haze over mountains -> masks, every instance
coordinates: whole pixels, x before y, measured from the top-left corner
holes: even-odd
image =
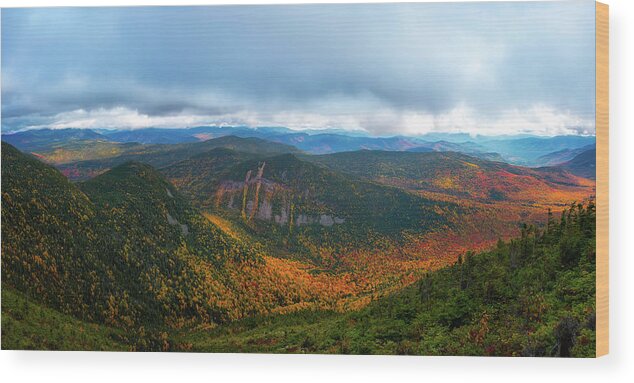
[[[151,128],[132,130],[98,130],[67,129],[53,130],[49,129],[31,130],[1,135],[4,142],[8,142],[23,150],[39,152],[44,151],[49,152],[80,144],[108,146],[108,150],[124,152],[135,147],[125,146],[134,143],[141,145],[193,143],[224,136],[252,137],[293,146],[302,151],[312,154],[323,154],[366,149],[375,150],[427,152],[427,151],[455,151],[486,159],[501,161],[524,166],[546,166],[557,165],[571,159],[585,148],[590,150],[595,143],[595,136],[564,136],[546,137],[521,135],[517,136],[472,136],[464,134],[439,134],[435,133],[414,137],[403,136],[381,137],[368,136],[359,131],[346,132],[341,130],[307,131],[295,131],[285,128],[211,127],[203,126],[183,129],[167,129]]]

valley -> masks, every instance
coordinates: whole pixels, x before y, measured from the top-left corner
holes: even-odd
[[[506,257],[515,256],[499,247],[530,235],[537,242],[552,220],[566,210],[582,214],[575,203],[591,204],[596,189],[586,153],[547,156],[550,167],[525,167],[501,161],[503,157],[476,143],[427,142],[419,139],[382,140],[350,136],[343,151],[316,149],[305,145],[291,146],[296,133],[263,130],[249,137],[229,135],[208,139],[214,128],[189,131],[197,136],[175,135],[166,143],[167,132],[140,131],[130,135],[77,131],[31,131],[21,137],[13,137],[2,144],[2,282],[12,306],[2,312],[22,312],[22,300],[31,300],[46,317],[69,316],[98,331],[84,345],[102,338],[105,349],[127,348],[136,350],[397,353],[487,353],[505,355],[528,346],[521,342],[506,350],[432,348],[427,344],[412,345],[399,329],[392,345],[375,348],[349,340],[349,325],[368,317],[407,322],[408,327],[421,308],[414,297],[432,274],[448,286],[465,257],[488,259],[493,248]],[[384,313],[380,305],[402,305],[416,314]],[[292,324],[288,334],[275,323],[296,323],[300,332],[308,331],[308,339],[298,339]],[[92,346],[41,342],[40,347],[69,349]],[[19,314],[8,315],[9,326],[30,327]],[[558,260],[556,240],[543,243]],[[588,265],[565,265],[580,276]],[[474,309],[470,307],[460,323],[470,323]],[[577,151],[587,140],[575,140],[569,151]],[[16,347],[17,343],[5,343],[3,314],[3,347]],[[437,312],[425,320],[441,323]],[[327,138],[316,134],[302,142]],[[519,278],[512,272],[495,278]],[[552,165],[553,158],[565,158],[564,163]],[[553,147],[560,150],[565,140],[559,139]],[[524,294],[520,286],[508,294]],[[228,130],[247,136],[249,130]],[[536,156],[532,140],[527,151]],[[433,330],[438,337],[445,333],[438,327]],[[363,331],[380,331],[371,324]]]

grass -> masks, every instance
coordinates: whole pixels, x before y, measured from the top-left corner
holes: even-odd
[[[2,314],[1,319],[2,329],[1,346],[3,350],[43,350],[86,351],[128,351],[129,347],[117,341],[121,332],[104,326],[81,321],[73,317],[45,307],[29,299],[23,294],[3,286],[2,291]]]
[[[211,329],[186,330],[179,334],[173,334],[178,342],[191,345],[191,352],[255,353],[337,353],[341,350],[334,348],[330,349],[325,343],[332,343],[327,333],[344,318],[341,314],[331,311],[309,310],[311,309],[287,314],[256,317],[249,318]],[[314,344],[317,340],[320,344]]]

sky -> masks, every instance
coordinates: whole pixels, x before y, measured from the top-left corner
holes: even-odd
[[[2,9],[1,19],[2,132],[38,128],[70,128],[135,129],[150,127],[176,128],[205,125],[282,126],[294,129],[338,129],[361,130],[373,135],[419,135],[431,132],[482,134],[533,134],[537,135],[594,134],[595,57],[594,34],[594,1],[537,2],[429,3],[179,7],[61,8]]]

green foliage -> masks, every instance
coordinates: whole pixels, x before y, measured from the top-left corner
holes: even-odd
[[[8,144],[2,143],[2,276],[3,286],[11,286],[32,296],[38,296],[41,301],[59,309],[65,313],[71,313],[92,321],[100,318],[98,302],[103,302],[108,295],[104,283],[104,275],[97,275],[105,270],[104,260],[91,250],[93,241],[99,237],[94,222],[96,218],[94,206],[84,193],[69,183],[57,170],[21,153]],[[116,295],[121,292],[114,286],[111,291]]]
[[[203,218],[174,187],[149,165],[128,161],[91,180],[74,185],[68,182],[58,171],[2,143],[2,314],[3,348],[86,349],[129,349],[142,351],[311,352],[318,353],[537,356],[594,356],[595,332],[595,205],[572,204],[557,221],[551,213],[543,229],[524,224],[519,237],[478,255],[468,251],[453,266],[429,273],[416,284],[373,302],[359,311],[342,313],[306,310],[286,315],[259,316],[285,303],[302,304],[307,291],[290,288],[285,292],[268,286],[280,282],[284,269],[260,279],[250,277],[261,273],[261,250],[253,238],[278,249],[315,255],[315,265],[325,260],[320,254],[380,245],[407,232],[423,233],[447,227],[443,212],[456,213],[457,205],[433,203],[399,189],[333,171],[289,155],[247,154],[225,149],[212,149],[162,171],[188,196],[232,222],[222,229]],[[269,198],[274,207],[287,203],[292,217],[283,225],[259,222],[248,208],[232,210],[206,205],[208,196],[224,181],[242,182],[249,171],[255,172],[266,161],[265,181],[272,189],[256,186],[235,189],[250,202]],[[344,225],[295,225],[300,214],[340,217]],[[173,161],[177,154],[163,154],[160,161]]]
[[[277,253],[290,253],[319,264],[321,251],[340,253],[369,248],[375,248],[388,241],[399,240],[404,232],[423,234],[448,225],[447,220],[443,214],[444,210],[455,212],[461,209],[454,204],[428,200],[397,188],[383,185],[336,172],[302,159],[293,154],[284,154],[270,157],[218,149],[162,169],[162,173],[169,179],[186,195],[190,196],[200,208],[213,211],[231,221]],[[268,220],[258,218],[256,211],[266,202],[274,215],[287,215],[285,223],[276,222],[271,216]],[[316,222],[302,223],[299,217],[308,217],[316,221],[323,215],[339,222],[323,225]],[[260,181],[256,181],[256,174],[261,167],[264,173]],[[250,180],[245,186],[245,177]]]
[[[62,314],[57,311],[44,307],[33,300],[29,300],[27,296],[3,285],[2,292],[2,350],[47,350],[124,351],[131,348],[121,341],[122,330],[117,330],[101,325],[81,321],[71,316]]]
[[[369,230],[384,234],[397,234],[406,229],[428,228],[435,224],[439,225],[446,222],[432,208],[431,202],[397,189],[359,180],[315,165],[299,159],[294,154],[286,154],[260,160],[266,163],[265,176],[269,180],[283,185],[291,189],[291,198],[298,214],[329,214],[346,220],[345,228],[363,233]],[[257,169],[258,161],[243,161],[229,170],[224,178],[234,180],[241,180],[250,169]]]
[[[428,152],[424,153],[363,150],[352,152],[345,152],[315,156],[303,156],[306,160],[326,166],[333,170],[375,181],[408,189],[477,199],[489,203],[519,198],[536,200],[534,196],[522,195],[522,192],[530,192],[534,189],[558,188],[577,184],[577,180],[566,172],[559,168],[541,168],[535,169],[515,166],[502,162],[488,160],[456,152]]]
[[[82,319],[127,328],[167,326],[179,326],[189,322],[222,322],[228,319],[227,307],[220,307],[214,291],[208,289],[205,281],[209,272],[219,279],[223,276],[225,262],[260,263],[259,250],[227,235],[198,214],[174,188],[149,166],[136,163],[124,164],[77,187],[69,182],[55,169],[23,154],[3,142],[2,151],[2,274],[3,286],[12,287],[49,306]]]
[[[19,132],[6,134],[2,134],[2,141],[10,144],[18,148],[23,151],[34,152],[44,152],[75,145],[83,143],[96,142],[107,142],[107,137],[88,129],[81,129],[67,128],[65,129],[47,129],[27,130]]]
[[[365,354],[471,355],[589,357],[594,355],[595,339],[595,215],[594,206],[591,202],[588,206],[574,205],[564,213],[565,219],[559,224],[553,223],[548,231],[525,226],[521,237],[506,243],[500,241],[494,250],[476,255],[469,253],[453,266],[428,274],[416,284],[390,296],[379,299],[360,311],[340,315],[317,311],[257,319],[225,325],[206,333],[197,332],[181,335],[182,339],[192,343],[194,350],[206,351],[346,353]],[[574,243],[576,252],[571,252],[568,243]]]

